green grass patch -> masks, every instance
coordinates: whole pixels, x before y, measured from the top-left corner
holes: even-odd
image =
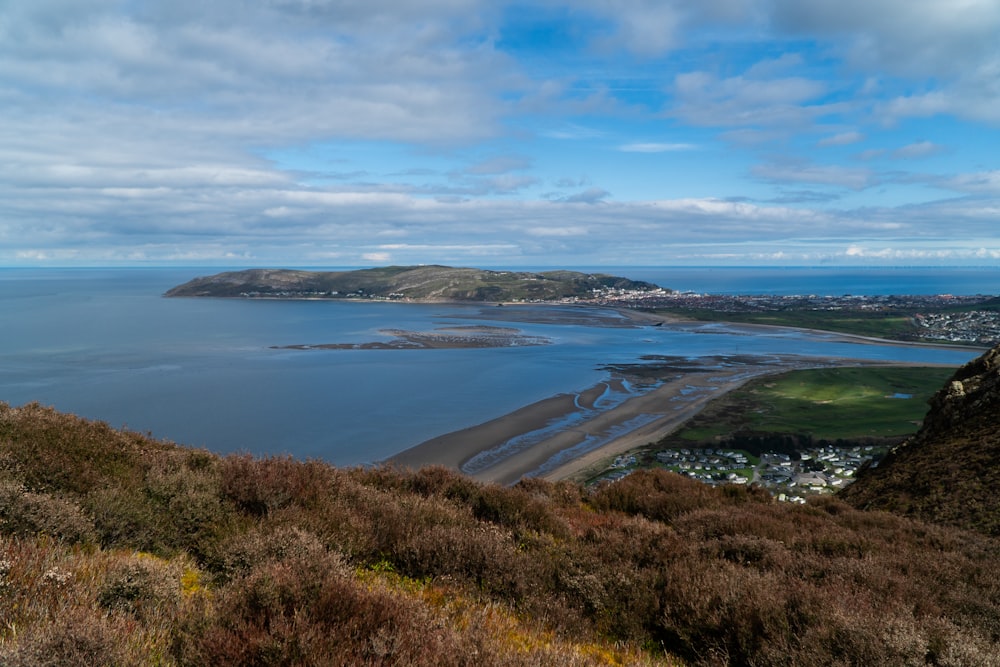
[[[721,423],[703,423],[699,420],[692,420],[688,425],[675,435],[676,437],[693,443],[698,442],[710,441],[718,436],[723,436],[728,434],[733,431],[727,424]]]
[[[677,435],[686,441],[704,441],[739,431],[754,431],[810,434],[817,439],[825,439],[905,436],[916,431],[928,408],[927,401],[953,373],[953,369],[937,367],[903,368],[880,367],[876,368],[844,368],[804,370],[759,379],[713,403]]]
[[[700,321],[724,321],[736,323],[768,325],[815,329],[862,336],[899,340],[914,340],[918,338],[919,328],[914,324],[911,316],[895,313],[867,313],[852,311],[833,311],[791,310],[772,312],[720,312],[702,309],[672,309],[661,311],[667,314],[678,315]]]

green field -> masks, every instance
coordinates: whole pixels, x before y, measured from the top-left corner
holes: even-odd
[[[689,441],[705,441],[740,431],[808,434],[817,439],[889,438],[908,435],[916,431],[928,408],[927,401],[954,374],[954,369],[935,367],[870,367],[803,370],[758,379],[712,403],[674,437]]]
[[[807,307],[788,306],[779,310],[759,311],[737,311],[690,307],[678,308],[659,308],[654,312],[700,321],[718,321],[815,329],[854,335],[906,341],[923,340],[923,329],[916,324],[914,318],[918,311],[904,308],[871,311],[858,308],[849,308],[841,310],[814,309]],[[949,307],[922,307],[919,312],[926,314],[959,314],[974,311],[995,311],[1000,309],[1000,300],[995,298],[978,304]],[[949,344],[944,340],[938,340],[937,344]]]
[[[659,311],[665,314],[675,315],[701,321],[724,321],[738,323],[780,326],[815,329],[862,336],[875,337],[896,340],[917,340],[919,331],[910,315],[848,311],[787,310],[772,312],[721,312],[699,309],[671,309]]]

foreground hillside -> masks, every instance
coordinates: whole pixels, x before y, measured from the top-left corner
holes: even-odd
[[[1000,346],[962,367],[930,401],[931,408],[919,432],[911,439],[897,448],[876,468],[866,471],[855,483],[842,492],[843,499],[858,507],[879,509],[980,531],[995,536],[1000,536],[1000,391]]]
[[[652,291],[660,288],[652,284],[604,274],[588,274],[570,271],[550,271],[535,273],[432,266],[397,266],[348,271],[327,272],[274,269],[255,269],[223,273],[194,279],[167,292],[167,297],[188,296],[299,298],[359,298],[470,301],[504,301],[549,300],[574,297],[590,297],[608,290]]]
[[[439,468],[404,474],[382,469],[339,470],[318,462],[214,456],[34,406],[0,406],[0,665],[321,665],[603,665],[607,664],[782,665],[1000,664],[1000,544],[987,536],[877,512],[859,511],[830,498],[802,507],[775,504],[766,493],[736,488],[716,490],[665,472],[638,473],[592,492],[568,483],[525,482],[513,489],[482,485]]]

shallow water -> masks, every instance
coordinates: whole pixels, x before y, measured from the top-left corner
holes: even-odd
[[[505,308],[502,317],[530,335],[550,338],[548,346],[443,350],[276,350],[272,346],[387,340],[381,329],[429,331],[439,327],[497,325],[498,309],[461,306],[304,301],[262,301],[161,298],[163,291],[205,271],[170,269],[2,269],[0,277],[0,400],[16,405],[32,401],[187,444],[223,452],[238,451],[320,458],[342,466],[375,462],[432,437],[484,422],[554,394],[580,391],[610,378],[604,365],[635,363],[644,355],[701,356],[735,354],[758,355],[792,354],[961,364],[977,355],[973,351],[852,344],[828,335],[778,330],[752,333],[714,324],[633,328],[606,325],[622,322],[618,313],[570,308]]]

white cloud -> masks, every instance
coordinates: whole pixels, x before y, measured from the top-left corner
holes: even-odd
[[[875,119],[889,122],[945,114],[978,122],[1000,122],[1000,4],[965,0],[958,5],[928,0],[703,0],[543,1],[542,6],[561,11],[594,50],[531,61],[499,46],[500,16],[513,5],[479,0],[269,0],[264,2],[181,0],[11,0],[0,15],[0,262],[201,261],[271,262],[326,256],[351,261],[421,261],[420,253],[544,262],[573,257],[659,263],[682,249],[691,256],[765,257],[776,242],[797,257],[822,255],[804,238],[821,233],[842,249],[849,239],[892,234],[923,240],[945,221],[955,236],[982,239],[976,247],[990,252],[998,211],[1000,177],[983,166],[952,176],[909,175],[908,187],[943,188],[968,196],[897,209],[833,210],[835,203],[894,179],[868,169],[794,159],[798,151],[878,140]],[[607,151],[650,153],[699,149],[690,159],[706,170],[718,139],[729,143],[715,183],[692,186],[714,196],[616,202],[628,179],[604,163],[633,163]],[[392,145],[398,164],[362,160],[335,172],[303,162],[284,169],[262,157],[301,147],[353,143],[359,147]],[[942,149],[928,140],[878,154],[912,161]],[[733,182],[749,161],[765,160],[749,173],[757,182]],[[784,54],[747,63],[745,53]],[[635,137],[669,137],[677,141],[625,142]],[[555,184],[556,194],[537,195],[539,183]],[[534,138],[563,140],[559,152],[545,153],[554,143]],[[798,207],[749,204],[769,199]],[[870,245],[907,252],[901,244]]]
[[[626,144],[619,146],[618,150],[624,152],[649,153],[656,153],[671,152],[691,150],[697,148],[694,144],[686,143],[670,143],[648,142],[639,142]]]
[[[854,168],[831,165],[817,165],[801,163],[775,164],[767,164],[755,165],[751,170],[752,175],[759,178],[778,183],[808,183],[840,187],[856,190],[861,190],[878,184],[879,179],[872,171],[862,168]]]
[[[601,188],[592,187],[585,190],[566,197],[560,201],[571,203],[578,203],[595,204],[601,202],[611,195],[609,192]]]
[[[678,34],[682,19],[679,10],[667,2],[658,2],[654,0],[617,0],[613,2],[600,2],[606,7],[611,6],[606,11],[617,19],[617,29],[613,38],[615,42],[636,53],[645,56],[653,56],[678,46],[679,42]]]
[[[675,101],[668,114],[695,126],[738,127],[755,126],[762,127],[799,128],[810,124],[817,118],[835,111],[838,106],[815,103],[827,90],[826,84],[803,77],[788,77],[772,79],[763,79],[741,76],[720,79],[710,72],[698,71],[678,75],[674,81]]]
[[[945,148],[930,141],[920,141],[898,148],[891,153],[891,156],[896,159],[904,159],[909,160],[927,157],[943,152]]]
[[[972,260],[993,260],[1000,259],[1000,247],[987,248],[981,247],[943,247],[929,248],[921,246],[917,247],[865,246],[853,245],[846,249],[843,256],[853,259],[876,260],[882,262],[889,261],[893,262],[906,261],[966,262]]]
[[[464,169],[465,174],[482,175],[493,175],[528,169],[531,165],[531,160],[523,156],[506,155],[504,156],[497,156],[480,161]]]
[[[627,51],[644,58],[651,58],[681,47],[687,43],[689,33],[704,25],[720,25],[753,24],[759,21],[758,12],[753,3],[746,0],[701,0],[695,3],[684,0],[578,0],[568,5],[576,12],[586,11],[611,24],[611,28],[595,37],[596,47],[606,50],[618,49]],[[545,5],[568,6],[565,2],[549,0]]]
[[[865,161],[869,161],[874,160],[885,155],[886,151],[883,149],[866,149],[858,154],[857,157],[860,160]]]
[[[864,69],[886,69],[897,74],[920,76],[955,76],[974,67],[999,51],[996,37],[1000,32],[1000,5],[993,0],[962,0],[946,3],[935,0],[799,0],[771,0],[773,5],[772,20],[778,28],[802,35],[828,37],[832,44],[844,44],[855,65]]]
[[[532,236],[543,237],[583,237],[589,233],[589,229],[582,226],[562,226],[558,227],[545,227],[531,228],[527,233]]]
[[[23,92],[41,98],[79,96],[83,106],[99,104],[104,112],[154,108],[166,113],[150,115],[146,122],[190,128],[188,134],[210,132],[264,142],[335,134],[432,142],[490,136],[503,109],[491,92],[507,80],[508,60],[484,42],[469,49],[468,32],[452,29],[467,23],[461,16],[473,3],[440,3],[414,24],[415,7],[379,8],[378,3],[352,13],[344,3],[323,5],[339,23],[324,25],[309,14],[272,5],[224,0],[195,7],[154,2],[122,15],[119,2],[110,7],[92,5],[71,20],[54,7],[17,13],[0,23],[0,81],[15,82]],[[341,24],[344,13],[354,14],[355,24]],[[214,23],[212,14],[229,17]]]
[[[961,192],[982,195],[990,195],[1000,197],[1000,170],[963,174],[934,180],[936,185]]]
[[[51,192],[62,204],[61,208],[36,207],[32,232],[26,235],[11,226],[11,207],[37,205],[38,201],[19,199],[9,186],[0,186],[0,262],[59,261],[93,262],[162,261],[186,257],[192,262],[279,264],[306,263],[318,253],[332,253],[342,262],[417,263],[435,260],[469,264],[486,257],[499,264],[661,263],[728,254],[748,260],[780,248],[792,257],[818,256],[833,244],[859,238],[885,238],[879,247],[913,248],[923,243],[940,243],[939,220],[948,219],[954,228],[964,228],[975,248],[990,248],[998,211],[995,203],[957,200],[899,210],[881,209],[818,212],[797,208],[695,198],[637,202],[595,201],[594,196],[550,202],[499,200],[433,201],[400,194],[333,192],[278,188],[266,189],[205,188],[195,206],[169,195],[133,210],[114,199],[104,199],[80,189]],[[271,216],[280,208],[280,224]],[[822,245],[810,241],[824,237]]]
[[[865,140],[864,134],[856,131],[848,131],[824,138],[818,142],[818,146],[837,146],[848,145]]]
[[[892,122],[905,117],[925,117],[943,113],[993,123],[1000,123],[1000,17],[1000,4],[993,0],[961,0],[956,3],[936,0],[828,0],[773,0],[772,23],[778,30],[825,41],[833,51],[841,53],[856,70],[870,74],[886,73],[914,81],[919,87],[934,81],[930,89],[908,91],[878,108],[885,121]]]

